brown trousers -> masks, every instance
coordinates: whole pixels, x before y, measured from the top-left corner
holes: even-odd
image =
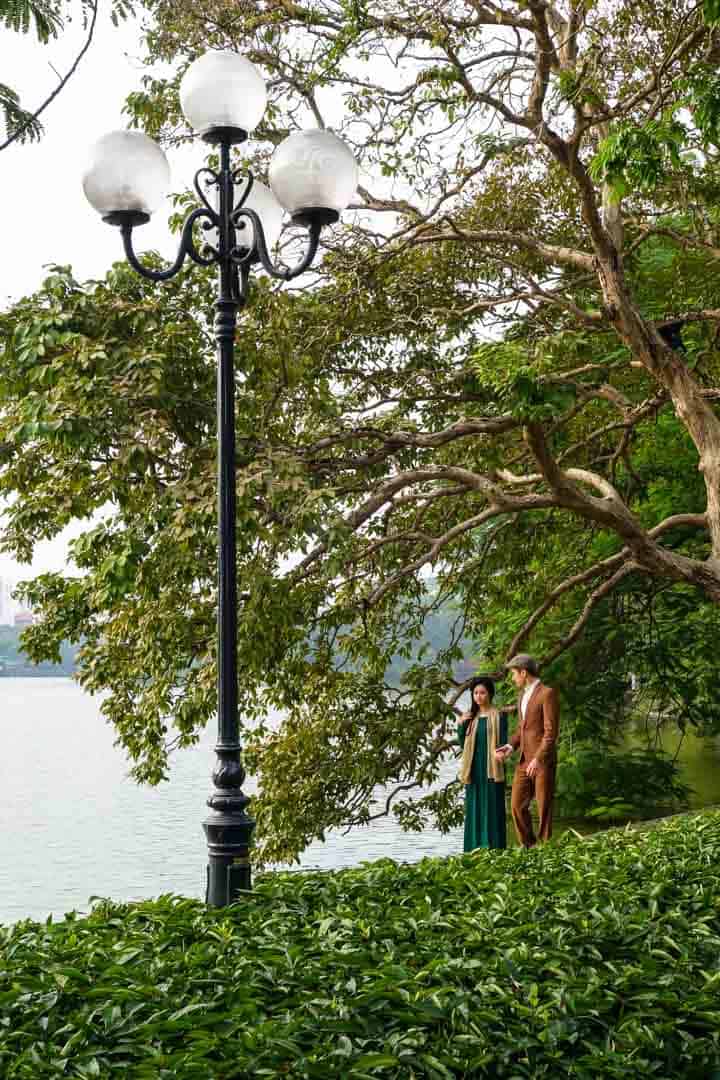
[[[523,847],[533,847],[538,841],[548,841],[552,833],[552,811],[555,782],[556,766],[554,762],[540,767],[532,780],[526,773],[526,762],[522,759],[516,769],[512,786],[511,801],[512,815],[516,833],[519,841]],[[539,818],[539,826],[537,839],[534,833],[529,807],[533,798],[536,800]]]

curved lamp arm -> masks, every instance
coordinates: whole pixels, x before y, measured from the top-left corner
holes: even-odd
[[[178,253],[174,262],[169,268],[162,270],[154,270],[143,265],[139,260],[132,247],[132,231],[135,221],[125,221],[120,225],[126,257],[132,268],[142,276],[154,281],[165,281],[176,275],[181,268],[187,255],[198,265],[208,266],[219,261],[220,256],[217,250],[208,244],[210,255],[204,256],[198,251],[193,238],[193,231],[196,221],[203,217],[210,221],[211,226],[219,226],[218,216],[206,202],[205,206],[197,208],[190,213],[183,225]]]
[[[235,249],[230,256],[239,266],[248,263],[256,256],[270,276],[276,279],[288,281],[302,274],[312,263],[317,252],[322,222],[312,222],[308,225],[309,241],[308,247],[302,259],[292,268],[283,268],[275,265],[268,252],[263,228],[260,217],[254,210],[242,205],[233,211],[232,217],[233,225],[237,228],[240,219],[245,218],[252,224],[254,231],[254,248],[249,250]]]

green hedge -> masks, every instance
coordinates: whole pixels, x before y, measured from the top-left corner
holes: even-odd
[[[556,813],[567,818],[594,818],[601,821],[616,821],[634,817],[658,817],[663,810],[687,808],[693,790],[681,779],[682,767],[668,753],[652,748],[611,749],[593,744],[577,743],[562,753],[558,768],[558,782],[556,796]]]
[[[90,916],[43,924],[24,922],[0,931],[0,1075],[4,1078],[121,1077],[125,1080],[222,1080],[247,1077],[386,1078],[530,1077],[708,1079],[720,1065],[720,814],[677,818],[647,833],[612,831],[589,840],[567,839],[539,850],[494,852],[402,865],[384,860],[349,872],[266,875],[243,904],[211,914],[196,902],[169,896],[133,906],[99,902]]]

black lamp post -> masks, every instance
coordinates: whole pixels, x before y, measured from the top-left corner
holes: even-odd
[[[215,327],[218,361],[217,405],[218,475],[218,737],[209,816],[203,824],[208,844],[207,903],[215,907],[225,906],[251,885],[249,850],[255,822],[247,813],[248,799],[241,790],[245,775],[241,762],[238,717],[234,342],[238,311],[247,303],[250,269],[258,264],[275,279],[290,280],[307,270],[316,255],[321,228],[336,221],[357,188],[357,166],[343,141],[325,130],[297,131],[277,148],[268,171],[272,190],[248,177],[243,181],[231,166],[231,147],[244,142],[265,111],[266,95],[262,77],[250,62],[230,51],[211,51],[189,66],[180,88],[181,105],[189,123],[205,142],[219,147],[219,169],[200,168],[193,183],[201,205],[190,212],[183,226],[178,254],[172,266],[158,271],[142,265],[133,248],[132,229],[147,222],[169,186],[169,167],[161,147],[137,131],[114,131],[97,141],[83,179],[86,196],[105,221],[120,228],[128,263],[143,276],[157,282],[174,277],[188,257],[200,266],[218,265]],[[275,264],[269,252],[281,229],[283,208],[308,231],[306,254],[289,270]],[[194,231],[199,222],[215,242],[197,244]]]

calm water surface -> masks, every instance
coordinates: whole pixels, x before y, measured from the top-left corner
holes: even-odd
[[[114,734],[99,712],[98,700],[83,692],[72,680],[59,678],[0,678],[0,821],[2,825],[2,865],[0,879],[0,923],[87,910],[89,897],[96,895],[120,900],[146,898],[169,892],[201,898],[205,888],[206,845],[201,823],[207,812],[205,801],[212,788],[210,774],[214,759],[215,732],[206,729],[198,746],[175,755],[170,781],[154,789],[138,786],[128,777],[129,765],[123,752],[113,746]],[[329,834],[326,843],[313,843],[302,856],[302,866],[328,868],[348,866],[384,856],[408,860],[462,851],[462,829],[445,836],[434,832],[419,836],[403,833],[390,821],[382,821],[348,835]],[[255,785],[249,777],[243,790],[252,795]],[[449,762],[449,777],[458,767]]]
[[[2,869],[0,875],[0,923],[87,910],[92,895],[122,900],[148,898],[168,891],[198,898],[204,896],[206,849],[201,823],[206,814],[205,800],[211,789],[214,731],[205,731],[199,746],[176,755],[170,781],[155,789],[139,787],[128,777],[129,766],[123,752],[113,746],[113,732],[100,715],[97,699],[86,694],[70,679],[0,679],[0,821],[2,825]],[[382,857],[413,861],[428,855],[445,855],[462,851],[462,828],[445,835],[431,831],[420,835],[402,833],[392,820],[382,820],[348,835],[329,833],[325,843],[313,843],[303,855],[301,866],[328,868],[348,866]],[[688,781],[697,789],[696,806],[720,801],[720,753],[717,744],[688,739],[683,749]],[[456,774],[457,764],[447,763],[445,782]],[[249,778],[244,790],[252,795],[254,785]]]

